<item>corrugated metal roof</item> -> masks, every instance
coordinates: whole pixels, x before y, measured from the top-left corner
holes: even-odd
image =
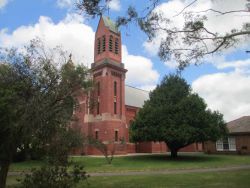
[[[228,130],[229,128],[229,133],[250,133],[250,116],[244,116],[240,118],[229,122],[227,124]]]
[[[105,26],[107,27],[112,31],[116,33],[119,33],[118,29],[116,25],[109,17],[103,16],[102,16]]]
[[[147,91],[136,88],[126,85],[125,88],[125,104],[129,106],[132,106],[141,108],[143,105],[145,101],[149,99],[149,92]]]

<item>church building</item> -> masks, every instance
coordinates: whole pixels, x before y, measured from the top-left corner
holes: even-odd
[[[154,142],[132,143],[129,142],[129,127],[131,122],[134,118],[139,109],[143,106],[145,100],[149,100],[149,92],[140,89],[125,85],[126,73],[127,71],[122,62],[122,47],[121,34],[116,26],[109,17],[102,16],[99,21],[98,27],[95,35],[94,56],[94,63],[91,64],[91,75],[97,87],[91,95],[96,101],[93,109],[90,110],[87,99],[86,94],[82,93],[78,98],[79,102],[79,109],[74,113],[78,119],[78,125],[80,126],[82,133],[87,136],[91,136],[99,140],[108,145],[112,144],[116,144],[116,149],[115,154],[142,153],[157,153],[166,152],[167,150],[166,144],[162,142]],[[96,155],[101,154],[98,150],[90,146],[86,146],[75,153],[79,154]],[[182,149],[185,151],[197,151],[201,150],[201,146],[197,144],[193,144]]]

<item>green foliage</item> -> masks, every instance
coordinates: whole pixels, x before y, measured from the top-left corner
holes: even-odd
[[[17,154],[22,153],[26,156],[33,152],[41,151],[40,153],[49,157],[49,161],[63,163],[67,162],[67,155],[71,147],[78,145],[82,142],[80,137],[79,130],[74,130],[69,126],[72,121],[73,110],[77,105],[76,97],[79,91],[86,91],[91,88],[92,83],[88,78],[88,71],[86,67],[79,65],[75,67],[71,61],[65,62],[65,52],[58,48],[52,49],[46,49],[40,40],[33,40],[20,54],[17,50],[9,49],[0,51],[0,127],[0,166],[6,165],[6,168],[0,168],[0,186],[4,187],[5,175],[9,165]]]
[[[32,169],[31,174],[27,174],[23,180],[21,180],[20,185],[17,186],[17,188],[71,188],[76,186],[80,181],[85,180],[89,177],[84,170],[82,166],[77,166],[77,165],[73,167],[73,172],[69,172],[67,166],[44,166],[39,169]]]
[[[150,95],[150,99],[145,103],[143,107],[136,116],[134,121],[130,127],[131,137],[134,142],[143,141],[163,141],[167,144],[173,155],[177,155],[177,151],[181,148],[195,142],[203,142],[209,140],[215,140],[226,134],[226,127],[222,115],[218,112],[213,112],[208,109],[203,99],[196,94],[191,92],[191,89],[184,79],[176,75],[171,75],[165,77],[161,83]]]

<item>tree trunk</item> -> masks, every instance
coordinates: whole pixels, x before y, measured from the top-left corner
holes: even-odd
[[[177,154],[178,150],[176,149],[171,149],[171,158],[177,158]]]
[[[10,162],[5,162],[1,164],[0,169],[1,167],[0,172],[0,188],[4,188],[6,187],[6,183],[8,171],[9,170]]]

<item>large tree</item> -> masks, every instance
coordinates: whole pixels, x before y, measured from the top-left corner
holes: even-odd
[[[47,50],[39,40],[34,40],[26,48],[18,51],[14,49],[8,50],[2,49],[0,52],[0,187],[5,187],[8,170],[11,163],[15,155],[20,151],[29,149],[36,150],[42,149],[50,158],[53,164],[56,162],[64,162],[70,149],[74,146],[79,143],[75,136],[81,137],[69,126],[72,119],[73,110],[77,103],[75,99],[77,92],[82,89],[86,89],[90,87],[91,83],[88,79],[88,70],[83,66],[74,66],[71,60],[67,61],[62,50],[58,48]]]
[[[222,115],[218,112],[213,112],[208,109],[203,99],[196,94],[192,92],[190,87],[183,78],[176,75],[165,76],[160,85],[157,86],[155,90],[150,93],[150,99],[146,101],[143,107],[136,116],[135,119],[130,128],[131,138],[134,142],[149,141],[164,141],[167,145],[171,152],[171,157],[176,157],[178,150],[190,144],[197,142],[203,142],[209,140],[216,140],[221,137],[226,133],[226,127]]]
[[[126,25],[132,22],[139,26],[141,30],[147,34],[149,41],[155,40],[153,41],[159,44],[158,56],[164,61],[172,61],[177,62],[180,70],[191,64],[201,64],[207,56],[217,54],[226,50],[232,47],[236,47],[237,43],[241,43],[248,39],[249,41],[250,31],[250,23],[249,19],[250,13],[250,2],[247,0],[235,1],[221,0],[215,0],[203,1],[205,0],[179,1],[171,0],[168,2],[161,0],[144,0],[142,6],[138,7],[132,6],[133,0],[128,8],[126,15],[118,16],[117,21],[117,25]],[[105,14],[105,11],[109,10],[109,5],[112,0],[80,0],[76,7],[88,15],[93,16]],[[232,22],[225,24],[223,20],[230,21],[229,18],[238,18],[236,22]],[[165,9],[163,8],[167,3],[175,5],[170,9]],[[232,4],[227,7],[229,3],[236,3],[241,8],[233,8]],[[221,28],[221,24],[224,27],[223,31],[216,28]],[[241,22],[241,26],[237,24]],[[217,21],[221,19],[222,21]]]

